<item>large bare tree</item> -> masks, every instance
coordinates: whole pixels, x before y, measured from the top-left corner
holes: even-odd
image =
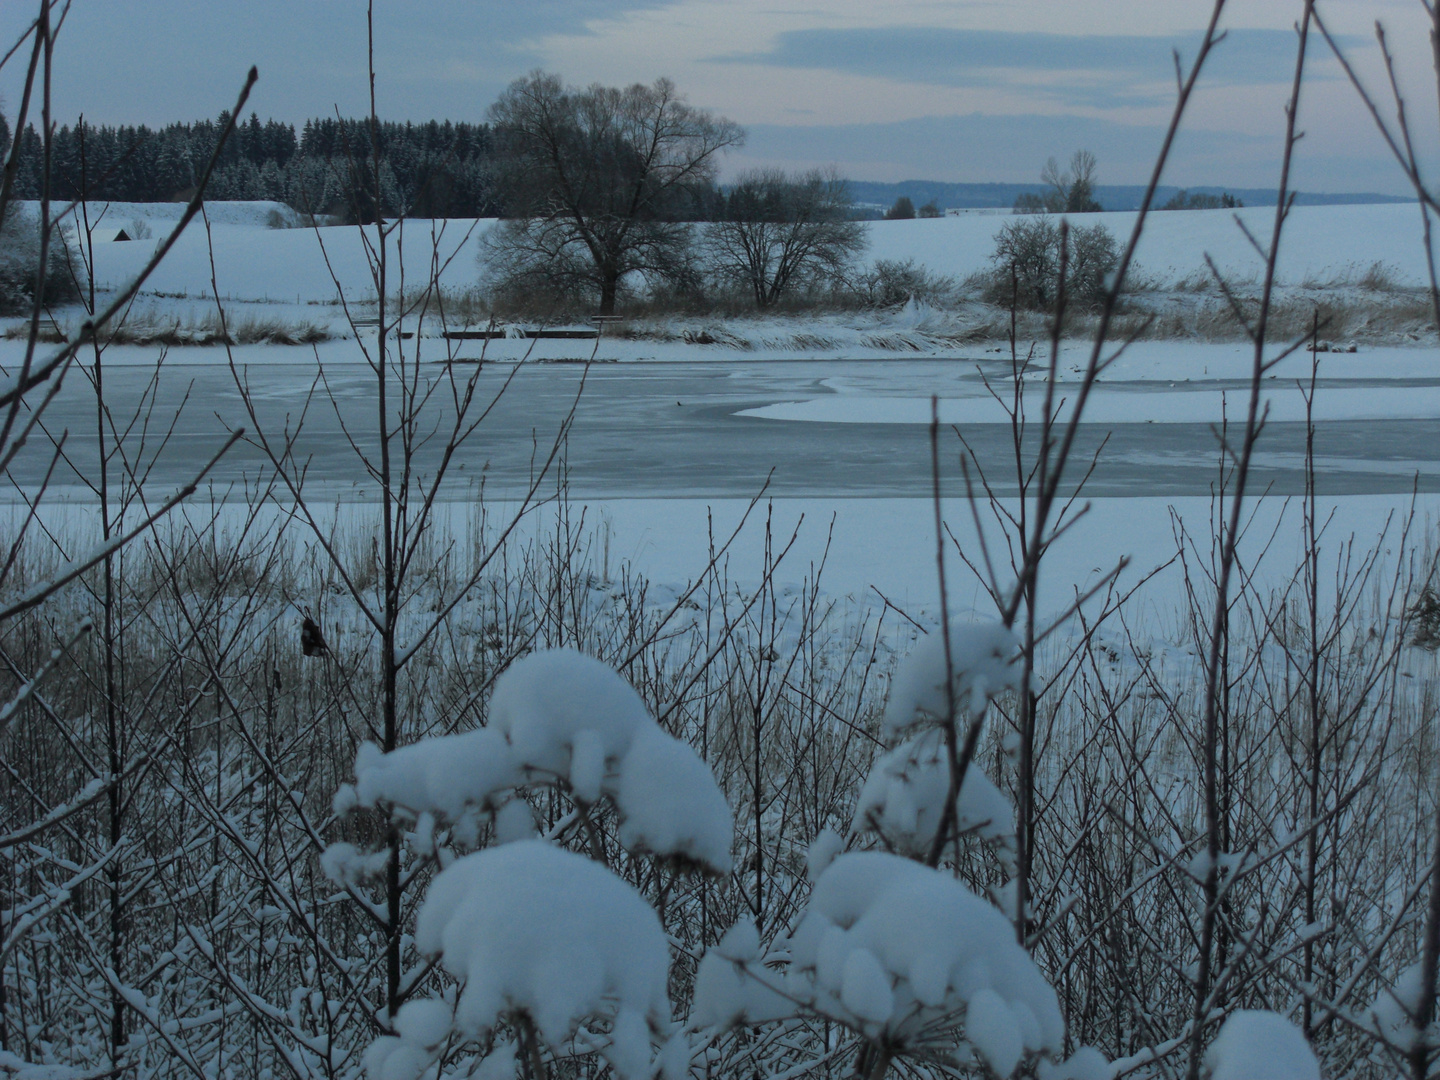
[[[753,295],[758,308],[768,308],[794,287],[839,275],[868,243],[863,225],[850,218],[850,200],[843,180],[834,172],[814,170],[793,178],[778,170],[761,170],[742,175],[727,195],[724,219],[710,227],[707,243],[709,257],[718,273]]]
[[[668,79],[622,88],[565,86],[557,75],[536,71],[511,84],[489,111],[500,142],[497,181],[508,219],[490,238],[492,272],[512,285],[559,291],[598,293],[600,314],[613,314],[619,287],[625,276],[640,272],[666,278],[683,265],[697,193],[710,188],[720,151],[740,144],[745,134],[738,125],[688,104]]]

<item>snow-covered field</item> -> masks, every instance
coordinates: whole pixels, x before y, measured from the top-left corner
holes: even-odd
[[[336,297],[330,269],[349,298],[374,294],[357,228],[277,229],[268,227],[269,216],[284,209],[270,203],[212,203],[207,206],[220,295],[238,300],[328,304]],[[1426,279],[1424,250],[1417,241],[1419,210],[1408,204],[1295,207],[1287,224],[1278,271],[1281,282],[1293,286],[1353,281],[1379,263],[1398,285],[1418,288]],[[1207,254],[1224,273],[1240,281],[1252,281],[1263,270],[1260,258],[1235,222],[1237,215],[1254,234],[1268,236],[1274,213],[1270,208],[1152,213],[1136,255],[1142,276],[1170,282],[1204,275]],[[868,222],[869,259],[914,260],[935,273],[962,278],[986,268],[996,232],[1012,219],[1006,215],[962,215],[943,218]],[[432,256],[439,255],[442,285],[459,289],[475,284],[481,240],[494,221],[408,222],[402,239],[407,280],[418,285],[429,273]],[[118,228],[138,219],[151,224],[153,240],[104,245],[97,259],[97,283],[118,285],[138,270],[183,207],[177,204],[112,204],[103,224]],[[147,287],[147,293],[211,295],[210,252],[202,222],[182,238]],[[1128,235],[1136,216],[1132,212],[1074,216],[1076,225],[1100,222],[1119,238]]]

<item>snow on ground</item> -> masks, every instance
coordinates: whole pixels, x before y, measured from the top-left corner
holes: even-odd
[[[935,625],[939,612],[933,508],[928,500],[895,498],[815,498],[773,500],[771,530],[786,542],[798,528],[798,540],[773,575],[782,595],[793,597],[824,563],[819,585],[827,595],[852,601],[858,610],[880,607],[880,593],[927,626]],[[1040,578],[1040,608],[1057,615],[1126,557],[1131,561],[1117,583],[1122,591],[1142,585],[1126,610],[1161,633],[1176,629],[1185,594],[1180,568],[1172,563],[1177,524],[1199,539],[1208,536],[1214,508],[1207,497],[1098,498],[1048,554]],[[570,515],[595,529],[595,548],[606,552],[596,569],[604,582],[619,581],[625,565],[654,581],[659,604],[700,576],[709,558],[712,525],[717,545],[737,527],[749,503],[742,499],[616,499],[570,506]],[[1300,499],[1268,498],[1256,501],[1240,552],[1257,589],[1281,588],[1289,582],[1302,555]],[[1323,565],[1331,566],[1352,534],[1359,549],[1374,547],[1389,519],[1388,548],[1392,549],[1411,506],[1410,496],[1372,495],[1318,499],[1319,517],[1327,525],[1321,541]],[[946,543],[948,601],[951,618],[994,618],[995,611],[979,581]],[[755,517],[732,545],[726,558],[728,578],[736,589],[754,589],[763,576],[764,528]],[[79,537],[94,525],[88,502],[48,499],[41,519],[60,536]],[[363,503],[342,503],[322,512],[321,522],[347,536],[374,530],[374,507]],[[946,499],[942,506],[944,520],[968,555],[979,557],[978,536],[969,507],[960,499]],[[474,507],[468,503],[442,503],[436,511],[438,533],[464,539],[473,527]],[[1440,494],[1421,494],[1415,501],[1412,537],[1425,538],[1440,524]],[[517,540],[554,532],[553,510],[534,511],[517,531]],[[0,505],[0,535],[12,534],[26,511],[22,504]],[[1003,561],[1003,541],[983,510],[989,549]],[[491,522],[507,520],[507,503],[487,502]],[[996,567],[1003,585],[1012,579],[1003,565]],[[1333,583],[1333,575],[1321,573],[1322,590]],[[192,512],[203,518],[211,509],[202,503]],[[1259,551],[1278,533],[1263,561]],[[1001,500],[1013,513],[1016,500]],[[238,525],[244,508],[232,510]]]
[[[1291,285],[1357,278],[1376,262],[1390,268],[1397,283],[1417,286],[1428,280],[1423,247],[1417,240],[1421,212],[1412,203],[1295,207],[1285,229],[1278,272],[1281,281]],[[1274,208],[1258,207],[1242,209],[1156,212],[1149,217],[1136,256],[1143,277],[1174,281],[1205,270],[1204,255],[1209,254],[1223,271],[1241,280],[1254,279],[1262,270],[1261,260],[1234,220],[1238,215],[1255,236],[1268,238],[1273,225]],[[984,267],[993,248],[995,232],[1014,219],[1012,215],[953,215],[938,219],[871,223],[869,259],[913,259],[936,272],[962,276]],[[1070,216],[1073,225],[1103,224],[1118,238],[1127,237],[1137,216],[1134,211]]]
[[[336,295],[362,320],[372,319],[375,290],[368,259],[375,232],[354,227],[276,228],[274,222],[296,216],[278,203],[207,203],[209,230],[197,219],[145,284],[134,314],[143,321],[192,323],[214,318],[217,293],[227,304],[227,318],[316,324],[341,337],[352,333]],[[899,311],[862,311],[793,317],[769,316],[636,318],[599,343],[573,340],[423,341],[418,346],[425,360],[461,359],[653,362],[736,359],[851,358],[992,355],[1004,348],[972,340],[979,315],[909,306]],[[1283,242],[1279,277],[1296,296],[1341,295],[1369,304],[1353,285],[1375,263],[1397,287],[1418,287],[1425,279],[1423,246],[1416,241],[1417,210],[1408,203],[1295,208]],[[1260,262],[1228,210],[1167,212],[1152,214],[1138,252],[1139,278],[1163,289],[1203,280],[1207,253],[1235,282],[1254,284]],[[865,259],[913,260],[959,282],[988,267],[996,232],[1015,218],[990,214],[865,223],[872,243]],[[387,292],[414,291],[437,266],[440,283],[453,297],[470,291],[479,280],[481,245],[494,220],[412,221],[395,236]],[[91,216],[110,228],[144,221],[153,235],[145,240],[96,244],[96,282],[104,290],[119,288],[140,271],[184,208],[179,204],[92,204]],[[1144,342],[1114,367],[1109,379],[1214,377],[1222,369],[1241,377],[1249,362],[1239,346],[1217,345],[1214,353],[1187,351],[1186,342]],[[1354,370],[1423,366],[1408,350],[1365,348]],[[1134,224],[1134,213],[1076,216],[1076,225],[1099,222],[1122,238]],[[1143,303],[1181,310],[1199,301],[1188,288],[1144,296]],[[1257,235],[1267,235],[1272,211],[1249,207],[1238,214]],[[363,360],[354,342],[321,350],[326,363]],[[310,362],[309,348],[270,350],[272,362]],[[186,348],[186,362],[224,360],[223,349]],[[156,349],[148,346],[133,354],[116,349],[114,362],[150,362]],[[1406,341],[1409,324],[1377,332],[1376,340]],[[1073,369],[1083,363],[1082,344],[1067,344],[1065,366]],[[480,316],[452,306],[446,321],[452,326]],[[59,322],[79,324],[79,313],[59,311]],[[1284,378],[1304,366],[1303,356],[1288,363]]]

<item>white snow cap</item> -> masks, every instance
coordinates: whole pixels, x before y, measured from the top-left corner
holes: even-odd
[[[927,853],[934,839],[949,790],[950,776],[943,732],[937,727],[901,744],[877,758],[859,796],[851,828],[855,832],[874,830],[904,854],[919,855]],[[956,799],[957,823],[962,834],[973,832],[979,839],[1012,849],[1015,830],[1013,811],[1008,800],[972,759]]]
[[[662,855],[681,854],[723,875],[730,871],[734,828],[730,807],[707,766],[689,745],[664,733],[654,724],[638,733],[620,765],[618,787],[613,796],[621,814],[619,838],[628,850]]]
[[[1260,1010],[1243,1010],[1232,1013],[1225,1021],[1218,1036],[1207,1050],[1205,1061],[1212,1080],[1320,1080],[1320,1070],[1314,1054],[1300,1029],[1277,1013]]]
[[[953,622],[950,629],[951,672],[957,716],[980,717],[990,699],[1007,689],[1019,691],[1023,670],[1018,660],[1019,643],[1014,634],[999,621]],[[947,713],[945,636],[938,631],[928,634],[899,665],[893,678],[881,733],[888,739],[917,726],[943,721]]]
[[[827,827],[813,840],[806,853],[807,878],[812,882],[818,879],[823,872],[846,847],[845,839],[833,830]]]
[[[627,753],[637,730],[656,726],[641,698],[631,685],[601,661],[569,648],[535,652],[516,662],[497,679],[489,710],[489,726],[506,737],[518,766],[530,772],[541,772],[570,780],[580,799],[592,802],[597,798],[606,762],[616,762]],[[577,767],[572,778],[572,756]]]
[[[901,1044],[935,1020],[964,1009],[967,1041],[996,1073],[1008,1076],[1026,1053],[1063,1051],[1064,1025],[1055,994],[1025,950],[1015,942],[1013,928],[996,909],[946,874],[896,855],[866,852],[840,855],[817,880],[805,914],[790,942],[794,974],[818,1009],[873,1037],[883,1033]]]
[[[796,1014],[795,1005],[776,991],[771,984],[780,984],[780,978],[760,966],[761,957],[759,933],[753,921],[747,918],[735,923],[716,946],[708,950],[697,970],[690,1021],[701,1027],[729,1028],[742,1023],[757,1024],[790,1017]]]
[[[648,1075],[652,1033],[668,1029],[668,942],[656,914],[633,887],[595,861],[539,841],[522,841],[489,849],[464,857],[436,876],[417,918],[416,945],[422,952],[439,956],[443,968],[463,985],[453,1016],[453,1028],[469,1039],[490,1032],[502,1013],[522,1009],[532,1018],[541,1037],[558,1052],[582,1021],[599,1018],[612,1024],[611,1045],[603,1052],[621,1078],[637,1080]],[[401,1037],[393,1048],[437,1045],[440,1026],[431,1012],[399,1025]],[[406,1027],[417,1029],[413,1041]]]
[[[634,689],[605,663],[568,648],[535,652],[515,663],[497,679],[490,705],[490,726],[463,734],[425,740],[385,755],[366,743],[356,756],[356,790],[359,803],[390,802],[417,815],[428,811],[454,821],[469,807],[493,807],[514,789],[532,782],[565,781],[579,803],[589,805],[608,795],[620,813],[620,839],[631,851],[688,859],[720,875],[730,872],[734,818],[708,767],[688,745],[662,732]]]
[[[384,801],[403,808],[415,815],[430,811],[454,822],[471,806],[486,806],[495,795],[511,790],[522,782],[522,776],[514,764],[505,738],[493,728],[482,728],[460,734],[428,738],[385,754],[373,743],[362,743],[356,758],[356,793],[359,804],[372,805]]]

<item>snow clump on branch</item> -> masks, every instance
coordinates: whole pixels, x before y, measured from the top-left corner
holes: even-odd
[[[1320,1072],[1317,1060],[1302,1032],[1292,1023],[1276,1013],[1262,1010],[1239,1010],[1227,1018],[1214,1042],[1208,1048],[1205,1059],[1212,1080],[1320,1080]]]
[[[415,942],[421,952],[439,957],[442,967],[463,986],[452,1012],[446,1003],[432,999],[407,1003],[396,1018],[397,1036],[382,1036],[369,1048],[365,1063],[367,1074],[384,1080],[414,1080],[427,1068],[453,1033],[467,1041],[487,1038],[502,1017],[520,1013],[532,1020],[538,1035],[558,1054],[583,1021],[598,1018],[610,1023],[610,1042],[601,1052],[623,1080],[639,1080],[648,1075],[652,1033],[663,1037],[669,1026],[668,976],[670,959],[667,938],[653,909],[633,887],[595,861],[539,841],[523,841],[484,850],[458,860],[434,879],[418,916]]]
[[[841,855],[817,879],[804,916],[790,941],[789,973],[782,979],[760,965],[748,931],[733,932],[705,956],[696,977],[695,1012],[710,1027],[774,1018],[782,996],[792,1001],[791,1014],[809,1009],[848,1027],[875,1043],[914,1050],[963,1018],[966,1044],[998,1075],[1008,1076],[1026,1055],[1064,1051],[1064,1024],[1055,993],[1024,949],[1015,942],[1013,929],[1000,912],[947,874],[894,854],[866,852]],[[955,1063],[973,1064],[968,1055],[960,1054]]]
[[[563,783],[582,809],[609,797],[620,815],[620,841],[633,852],[685,859],[721,876],[730,872],[733,820],[729,806],[707,766],[688,745],[662,731],[640,697],[623,678],[600,661],[568,648],[535,652],[512,665],[497,681],[490,705],[488,727],[463,734],[425,740],[384,755],[371,743],[357,753],[355,801],[363,805],[389,803],[416,816],[430,812],[454,823],[475,809],[496,809],[516,789],[536,783]]]
[[[938,631],[926,636],[895,671],[882,727],[882,736],[889,740],[914,728],[947,722],[951,702],[946,690],[947,670],[953,687],[953,703],[957,718],[979,719],[990,700],[1007,690],[1019,692],[1023,676],[1019,643],[1012,631],[998,621],[950,624],[950,663],[946,662],[944,634]]]
[[[940,823],[950,784],[949,768],[942,730],[932,729],[901,744],[877,758],[859,796],[851,827],[852,832],[875,831],[901,852],[921,858],[929,851]],[[995,847],[1002,860],[1012,861],[1015,843],[1014,815],[1009,801],[972,760],[955,801],[955,819],[960,835],[972,834]]]

